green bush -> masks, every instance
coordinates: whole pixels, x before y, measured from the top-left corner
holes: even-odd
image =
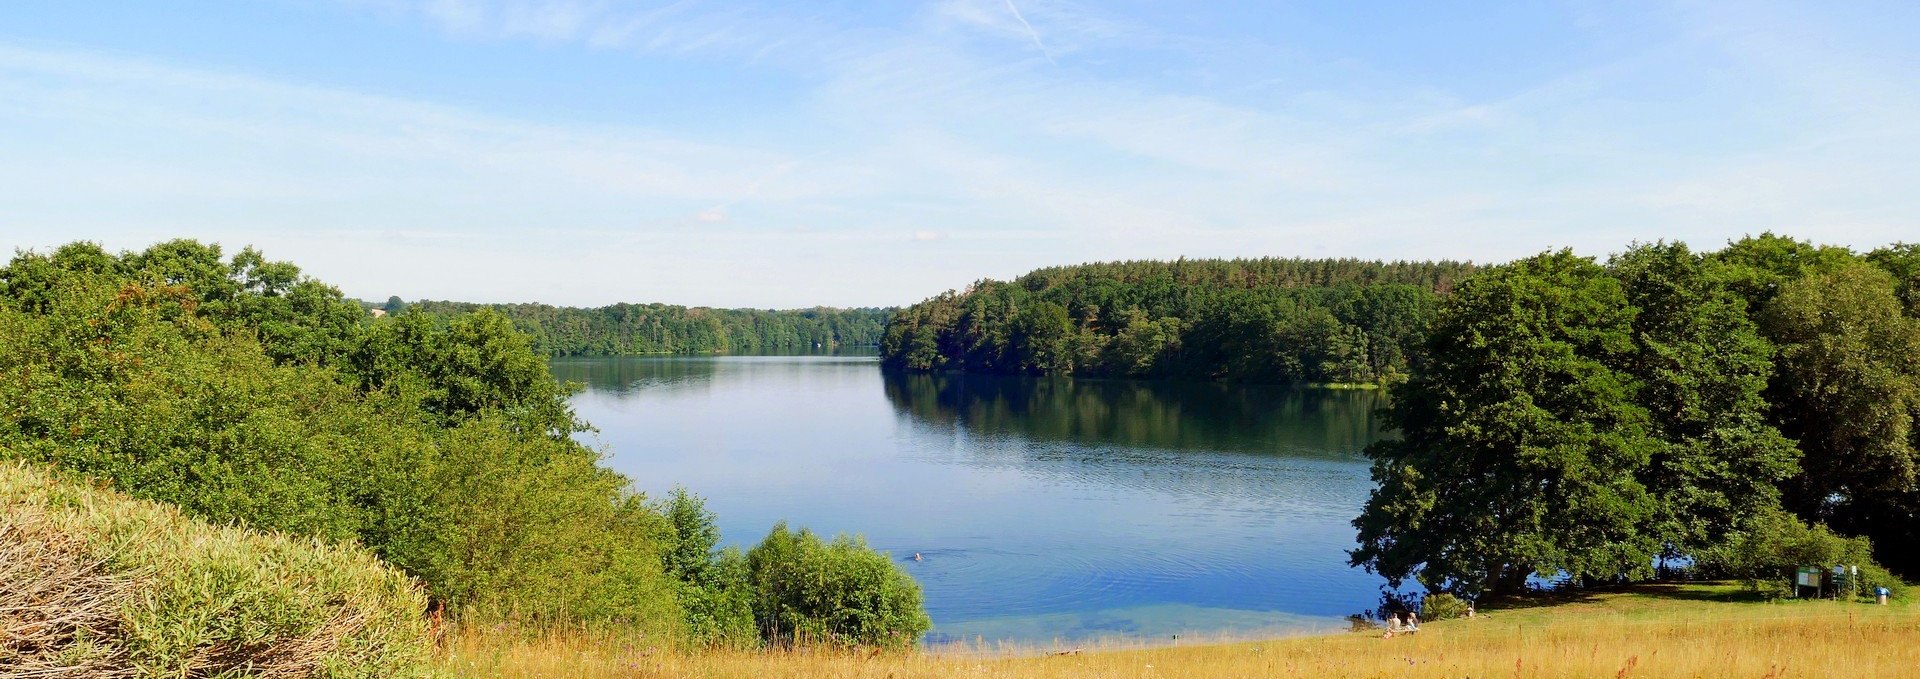
[[[1420,616],[1423,621],[1435,621],[1465,617],[1470,605],[1465,601],[1450,594],[1442,592],[1430,594],[1422,599]]]
[[[900,648],[912,645],[930,627],[919,586],[886,555],[871,549],[860,538],[842,535],[829,544],[808,530],[790,531],[783,521],[758,545],[746,554],[748,577],[754,596],[753,611],[764,638],[779,645],[816,643]]]
[[[665,572],[676,580],[676,595],[689,636],[702,645],[740,648],[757,645],[760,640],[754,619],[745,558],[737,548],[716,550],[720,537],[715,515],[706,509],[703,499],[681,488],[676,488],[653,509],[665,518],[669,533],[660,557]]]
[[[438,436],[433,453],[419,470],[417,525],[385,542],[385,556],[426,580],[433,596],[457,604],[464,614],[534,623],[613,623],[677,637],[679,625],[670,579],[662,573],[657,552],[664,521],[636,498],[622,498],[627,479],[602,467],[570,442],[514,432],[504,419],[488,415],[468,421]]]
[[[359,678],[419,676],[428,650],[424,596],[402,575],[362,549],[203,523],[187,518],[176,508],[54,478],[54,474],[17,462],[0,463],[0,583],[0,675],[60,677],[124,676],[145,677],[288,676]]]
[[[1822,524],[1810,524],[1780,510],[1772,510],[1755,516],[1719,546],[1708,550],[1699,557],[1701,569],[1710,575],[1742,580],[1752,590],[1775,599],[1794,593],[1793,580],[1796,569],[1802,567],[1829,568],[1836,565],[1859,566],[1861,580],[1860,596],[1868,596],[1874,587],[1884,586],[1893,591],[1895,597],[1904,597],[1906,588],[1903,582],[1872,560],[1872,545],[1867,538],[1839,536]]]

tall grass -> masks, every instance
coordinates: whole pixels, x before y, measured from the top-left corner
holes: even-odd
[[[171,505],[137,500],[80,482],[64,481],[26,464],[0,462],[0,677],[388,677],[421,675],[428,652],[422,597],[404,576],[361,549],[205,523],[187,518]]]
[[[1075,655],[1048,655],[1042,647],[983,656],[928,653],[856,653],[813,651],[679,653],[646,645],[568,634],[516,637],[485,630],[469,630],[450,641],[440,663],[447,676],[626,678],[786,678],[905,679],[920,677],[1030,677],[1038,679],[1214,677],[1549,678],[1685,677],[1689,678],[1906,677],[1920,672],[1920,607],[1828,602],[1765,603],[1733,601],[1729,588],[1691,586],[1641,589],[1532,608],[1486,612],[1475,618],[1426,624],[1420,634],[1384,639],[1376,632],[1357,632],[1208,646],[1091,649]]]

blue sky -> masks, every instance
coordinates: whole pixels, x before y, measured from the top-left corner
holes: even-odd
[[[1007,278],[1039,266],[1106,259],[1276,255],[1498,261],[1563,246],[1602,256],[1634,240],[1679,239],[1707,248],[1761,229],[1866,248],[1920,234],[1920,3],[1617,2],[1433,3],[944,0],[932,2],[628,2],[581,0],[283,0],[155,3],[12,0],[0,4],[0,240],[22,249],[86,238],[124,249],[179,235],[261,248],[357,295],[596,305],[621,301],[768,307],[904,304],[982,277]]]

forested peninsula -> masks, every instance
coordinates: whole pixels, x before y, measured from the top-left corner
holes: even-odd
[[[881,348],[884,363],[891,368],[1011,374],[1039,374],[1257,382],[1376,383],[1404,376],[1410,351],[1417,344],[1440,296],[1476,270],[1464,262],[1387,262],[1340,259],[1261,258],[1222,260],[1128,261],[1039,269],[1009,282],[981,280],[962,292],[949,292],[900,310],[889,319]]]
[[[440,318],[452,318],[485,309],[501,314],[530,339],[534,350],[544,355],[561,356],[733,353],[786,353],[878,345],[892,308],[818,308],[790,310],[725,309],[657,304],[617,304],[594,308],[565,307],[542,304],[482,304],[446,301],[419,301],[405,307]]]

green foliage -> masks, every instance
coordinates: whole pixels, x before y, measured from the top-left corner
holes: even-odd
[[[1470,279],[1443,302],[1427,346],[1411,380],[1398,389],[1388,415],[1404,436],[1369,447],[1377,487],[1355,524],[1361,537],[1351,559],[1395,584],[1412,575],[1432,589],[1470,593],[1513,589],[1534,573],[1593,579],[1646,575],[1659,543],[1640,529],[1656,516],[1657,503],[1637,478],[1659,446],[1649,435],[1648,414],[1634,402],[1635,381],[1625,370],[1634,358],[1633,312],[1618,281],[1593,261],[1564,252],[1542,255],[1484,271]]]
[[[1729,285],[1747,301],[1750,312],[1756,313],[1769,304],[1785,282],[1829,271],[1856,258],[1852,252],[1844,248],[1832,246],[1819,246],[1770,233],[1765,233],[1733,242],[1712,256],[1717,260],[1731,265],[1728,270]]]
[[[884,554],[871,549],[860,538],[841,535],[829,544],[808,530],[790,531],[783,522],[746,555],[748,581],[754,594],[753,613],[765,639],[777,644],[818,643],[898,648],[912,645],[931,625],[922,607],[920,587]]]
[[[362,677],[420,676],[429,648],[422,612],[426,602],[403,575],[359,548],[205,523],[184,517],[177,509],[66,481],[28,465],[0,461],[0,599],[0,627],[10,632],[0,643],[0,673],[22,676],[117,676],[158,677],[267,676]]]
[[[1885,562],[1903,569],[1920,562],[1920,464],[1914,424],[1920,408],[1920,322],[1903,312],[1900,277],[1911,274],[1911,247],[1886,248],[1864,260],[1843,248],[1821,247],[1765,233],[1703,256],[1678,243],[1636,244],[1601,268],[1566,253],[1545,255],[1482,271],[1444,301],[1408,380],[1396,393],[1388,417],[1404,436],[1369,449],[1378,486],[1356,523],[1361,543],[1351,558],[1395,583],[1414,576],[1431,589],[1464,593],[1499,592],[1521,585],[1527,574],[1571,577],[1576,584],[1646,577],[1650,557],[1716,556],[1724,568],[1753,572],[1751,561],[1796,551],[1779,545],[1843,545],[1847,558],[1878,578],[1886,574],[1864,551],[1869,542],[1837,538],[1831,529],[1873,537]],[[1789,525],[1779,518],[1782,503],[1798,517]],[[1730,539],[1752,554],[1725,553]]]
[[[1404,373],[1408,354],[1421,338],[1437,298],[1473,269],[1460,263],[1388,263],[1347,260],[1258,259],[1104,263],[1036,270],[1012,282],[980,281],[963,293],[948,292],[894,313],[880,345],[885,365],[904,370],[1202,379],[1268,383],[1392,381]]]
[[[544,358],[532,352],[528,338],[515,330],[509,319],[497,312],[483,310],[441,322],[423,314],[410,314],[372,324],[348,359],[348,369],[367,390],[392,389],[417,392],[428,410],[440,416],[443,422],[452,426],[481,412],[505,413],[518,430],[560,438],[585,429],[566,404],[567,388],[553,380]]]
[[[799,310],[718,309],[657,304],[618,304],[597,308],[556,307],[542,304],[506,304],[494,305],[422,300],[409,308],[437,317],[452,318],[488,309],[500,313],[527,337],[537,353],[555,356],[790,352],[877,345],[890,309],[837,309],[821,307]]]
[[[378,321],[333,289],[248,249],[223,262],[219,247],[181,240],[118,256],[81,242],[44,256],[24,252],[0,271],[0,412],[0,459],[29,459],[87,475],[140,498],[166,502],[199,519],[363,546],[422,581],[427,594],[465,616],[548,624],[611,625],[668,638],[742,647],[758,642],[750,559],[737,550],[715,551],[719,532],[698,498],[679,490],[657,507],[629,494],[630,480],[598,465],[599,455],[570,437],[584,429],[532,343],[502,311],[484,309],[451,318],[415,311]],[[184,565],[147,553],[141,562],[181,567],[180,597],[153,611],[156,651],[129,646],[134,661],[171,662],[232,633],[237,654],[298,652],[312,635],[318,595],[336,608],[385,591],[343,592],[345,581],[287,580],[312,592],[256,592],[272,563],[243,553]],[[910,644],[926,626],[916,585],[862,545],[843,541],[824,547],[808,535],[793,569],[761,562],[764,574],[805,574],[805,588],[778,576],[760,579],[805,595],[777,618],[839,643]],[[202,605],[223,598],[259,616],[229,620]],[[408,618],[416,627],[423,603],[406,589]],[[342,676],[385,675],[329,660]],[[350,564],[331,576],[366,579]],[[175,556],[199,559],[198,545]],[[215,633],[192,625],[226,624]]]
[[[1897,293],[1902,300],[1909,316],[1920,317],[1920,243],[1898,243],[1893,245],[1874,250],[1866,256],[1867,260],[1891,274],[1897,285]]]
[[[1464,600],[1444,592],[1436,592],[1422,598],[1420,616],[1422,621],[1431,622],[1465,617],[1470,605]]]
[[[1801,503],[1825,502],[1834,494],[1913,488],[1920,462],[1912,441],[1914,418],[1920,411],[1920,374],[1915,371],[1914,356],[1920,356],[1920,324],[1901,313],[1890,275],[1864,264],[1851,262],[1832,271],[1786,282],[1760,319],[1780,347],[1781,383],[1777,395],[1785,429],[1808,450],[1806,487],[1795,493]]]
[[[667,574],[677,579],[676,592],[690,637],[701,643],[714,646],[748,646],[760,641],[754,619],[745,557],[738,549],[716,550],[720,537],[714,514],[706,509],[703,500],[682,488],[675,488],[655,509],[667,519],[670,546],[662,552],[662,563]]]
[[[1777,281],[1768,291],[1751,300],[1749,310],[1764,336],[1777,347],[1774,376],[1768,387],[1769,419],[1802,450],[1801,474],[1783,484],[1785,506],[1806,520],[1823,522],[1837,530],[1871,537],[1883,562],[1910,575],[1920,571],[1920,457],[1920,360],[1920,323],[1901,302],[1902,283],[1888,271],[1903,272],[1908,247],[1885,248],[1872,256],[1878,267],[1842,249],[1780,244],[1776,238],[1771,247],[1800,253],[1796,258],[1758,258],[1756,266],[1772,267],[1745,275]],[[1754,248],[1749,240],[1728,248],[1739,254]]]
[[[1877,587],[1888,587],[1898,597],[1904,597],[1905,584],[1873,561],[1871,543],[1867,538],[1844,538],[1821,524],[1810,524],[1784,511],[1768,510],[1753,516],[1742,529],[1731,534],[1724,543],[1702,551],[1698,560],[1701,569],[1710,576],[1743,579],[1752,590],[1776,596],[1792,593],[1795,571],[1802,567],[1828,568],[1838,565],[1859,567],[1861,579],[1858,593],[1865,598]]]
[[[48,463],[104,480],[136,497],[172,503],[195,518],[347,543],[356,541],[425,582],[429,594],[460,612],[546,622],[625,624],[672,637],[682,625],[659,554],[666,521],[626,492],[630,481],[597,465],[598,453],[568,438],[580,428],[541,359],[502,316],[487,313],[437,323],[414,315],[370,324],[356,305],[249,250],[221,263],[218,247],[178,240],[116,257],[84,244],[65,246],[49,257],[25,252],[0,272],[0,409],[10,414],[0,424],[4,456]],[[315,294],[317,315],[293,301],[304,290]],[[350,322],[329,310],[350,309]]]
[[[703,584],[710,581],[709,577],[720,535],[716,522],[717,517],[705,508],[704,500],[681,487],[675,487],[659,505],[660,513],[664,515],[672,531],[673,539],[669,548],[663,552],[663,565],[668,574],[685,581]]]
[[[1636,311],[1631,326],[1636,348],[1626,370],[1640,383],[1634,399],[1647,411],[1658,447],[1638,478],[1660,502],[1651,530],[1665,546],[1665,556],[1673,557],[1715,544],[1744,518],[1779,504],[1777,485],[1795,473],[1798,450],[1765,419],[1767,404],[1763,395],[1772,371],[1770,346],[1746,315],[1745,300],[1731,290],[1729,265],[1692,253],[1683,243],[1635,245],[1609,262],[1609,274],[1621,281],[1629,305]]]
[[[498,415],[491,415],[466,422],[441,435],[434,455],[410,486],[421,491],[407,529],[380,544],[386,556],[426,580],[435,596],[489,616],[541,622],[613,622],[669,632],[678,626],[670,582],[661,571],[658,553],[665,521],[634,498],[623,497],[628,480],[602,467],[570,441],[515,432]]]

